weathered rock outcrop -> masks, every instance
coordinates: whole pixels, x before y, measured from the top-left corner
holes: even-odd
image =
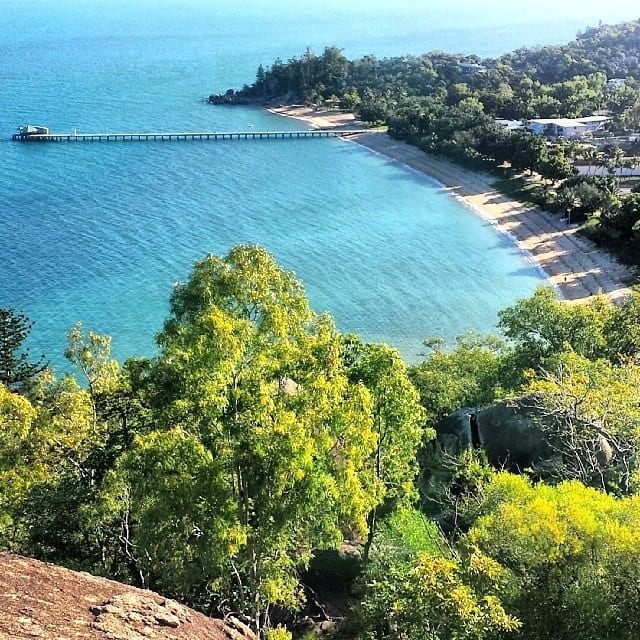
[[[44,640],[75,639],[128,640],[258,640],[250,629],[236,619],[220,620],[212,619],[157,594],[84,573],[80,573],[24,557],[0,553],[0,639],[5,640],[22,640],[38,638]]]
[[[514,470],[527,468],[536,463],[551,457],[553,453],[539,424],[541,417],[530,398],[520,398],[497,403],[481,410],[465,407],[453,413],[439,423],[436,427],[438,438],[443,448],[452,453],[457,453],[470,446],[478,446],[486,451],[489,462],[495,466]]]

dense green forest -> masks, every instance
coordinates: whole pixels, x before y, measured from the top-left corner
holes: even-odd
[[[343,606],[327,636],[362,640],[547,639],[635,639],[639,636],[640,528],[640,295],[616,307],[600,296],[583,305],[565,305],[547,288],[501,312],[498,336],[465,335],[447,350],[437,338],[427,342],[424,361],[407,368],[394,349],[338,333],[330,316],[313,313],[300,283],[259,246],[235,246],[226,257],[208,256],[195,264],[190,279],[172,289],[169,316],[157,336],[158,354],[150,359],[131,358],[121,366],[110,357],[110,338],[73,326],[65,353],[77,373],[58,379],[24,348],[30,321],[15,310],[0,309],[0,548],[148,587],[216,616],[234,612],[271,640],[301,635],[300,619],[310,620],[328,601]],[[473,438],[457,447],[441,428],[462,407],[468,416],[501,403],[507,407],[526,402],[533,413],[531,428],[544,440],[547,452],[523,465],[512,459],[496,469],[484,441]]]
[[[632,265],[640,264],[640,180],[623,180],[624,170],[639,167],[640,139],[628,135],[640,132],[640,21],[588,29],[568,45],[521,49],[492,60],[439,52],[378,60],[373,54],[357,60],[347,60],[336,46],[327,47],[319,56],[310,51],[286,61],[276,60],[270,68],[259,67],[254,84],[210,99],[215,102],[302,102],[351,110],[367,123],[388,125],[389,135],[408,142],[429,153],[438,154],[475,169],[492,172],[501,180],[497,185],[509,194],[570,218],[572,222],[582,224],[590,237]],[[609,116],[605,140],[596,147],[588,140],[549,140],[522,129],[511,131],[496,123],[497,119],[525,121],[537,118],[582,117],[596,114]],[[588,172],[578,175],[577,166],[589,167]]]

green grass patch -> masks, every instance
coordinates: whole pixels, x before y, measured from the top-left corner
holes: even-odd
[[[532,182],[521,176],[517,176],[508,178],[499,179],[494,182],[493,186],[499,193],[523,203],[537,206],[537,202],[533,194],[542,188],[541,184]]]

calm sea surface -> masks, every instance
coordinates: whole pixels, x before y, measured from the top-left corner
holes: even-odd
[[[435,334],[450,338],[469,329],[491,331],[499,309],[533,292],[541,276],[508,239],[443,193],[436,183],[349,142],[330,140],[202,143],[194,142],[25,145],[10,142],[11,132],[22,123],[46,124],[56,131],[147,131],[300,129],[299,123],[254,109],[207,106],[202,97],[253,81],[257,66],[336,43],[349,58],[371,53],[381,57],[434,50],[495,55],[518,46],[567,41],[588,25],[634,18],[634,3],[583,3],[580,16],[557,8],[555,15],[516,3],[429,2],[369,3],[367,10],[348,2],[244,2],[241,10],[227,2],[118,2],[3,0],[0,10],[0,306],[23,310],[35,323],[30,349],[44,353],[60,371],[66,332],[78,319],[89,329],[112,335],[117,358],[154,353],[154,337],[166,316],[172,283],[188,277],[193,261],[209,253],[225,253],[238,242],[261,243],[303,280],[314,309],[330,311],[342,331],[357,331],[364,339],[396,345],[408,360],[415,360],[424,339]]]

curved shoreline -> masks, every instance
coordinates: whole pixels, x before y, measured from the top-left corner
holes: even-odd
[[[462,206],[473,214],[492,226],[497,233],[507,236],[510,241],[517,246],[524,257],[525,261],[532,265],[538,272],[541,279],[546,280],[551,287],[555,289],[561,299],[565,299],[561,289],[552,279],[529,249],[525,247],[521,241],[505,228],[499,224],[497,220],[489,215],[486,211],[478,207],[465,197],[459,194],[452,192],[452,189],[431,174],[412,166],[392,155],[377,150],[373,147],[358,139],[351,139],[351,141],[356,142],[366,147],[371,152],[387,160],[391,160],[401,165],[406,169],[429,179],[439,185],[442,190],[450,192],[449,194],[457,200]]]
[[[392,161],[401,163],[435,180],[472,210],[514,240],[526,256],[529,256],[566,301],[573,302],[583,301],[601,292],[615,302],[623,299],[632,293],[627,284],[633,279],[633,271],[616,261],[614,257],[577,233],[577,228],[566,224],[559,217],[534,206],[524,204],[501,194],[493,188],[493,178],[486,174],[469,170],[446,160],[429,155],[410,145],[379,133],[367,133],[367,129],[354,118],[353,114],[329,111],[315,111],[307,107],[276,107],[269,111],[298,119],[315,128],[362,128],[362,133],[350,139]]]

